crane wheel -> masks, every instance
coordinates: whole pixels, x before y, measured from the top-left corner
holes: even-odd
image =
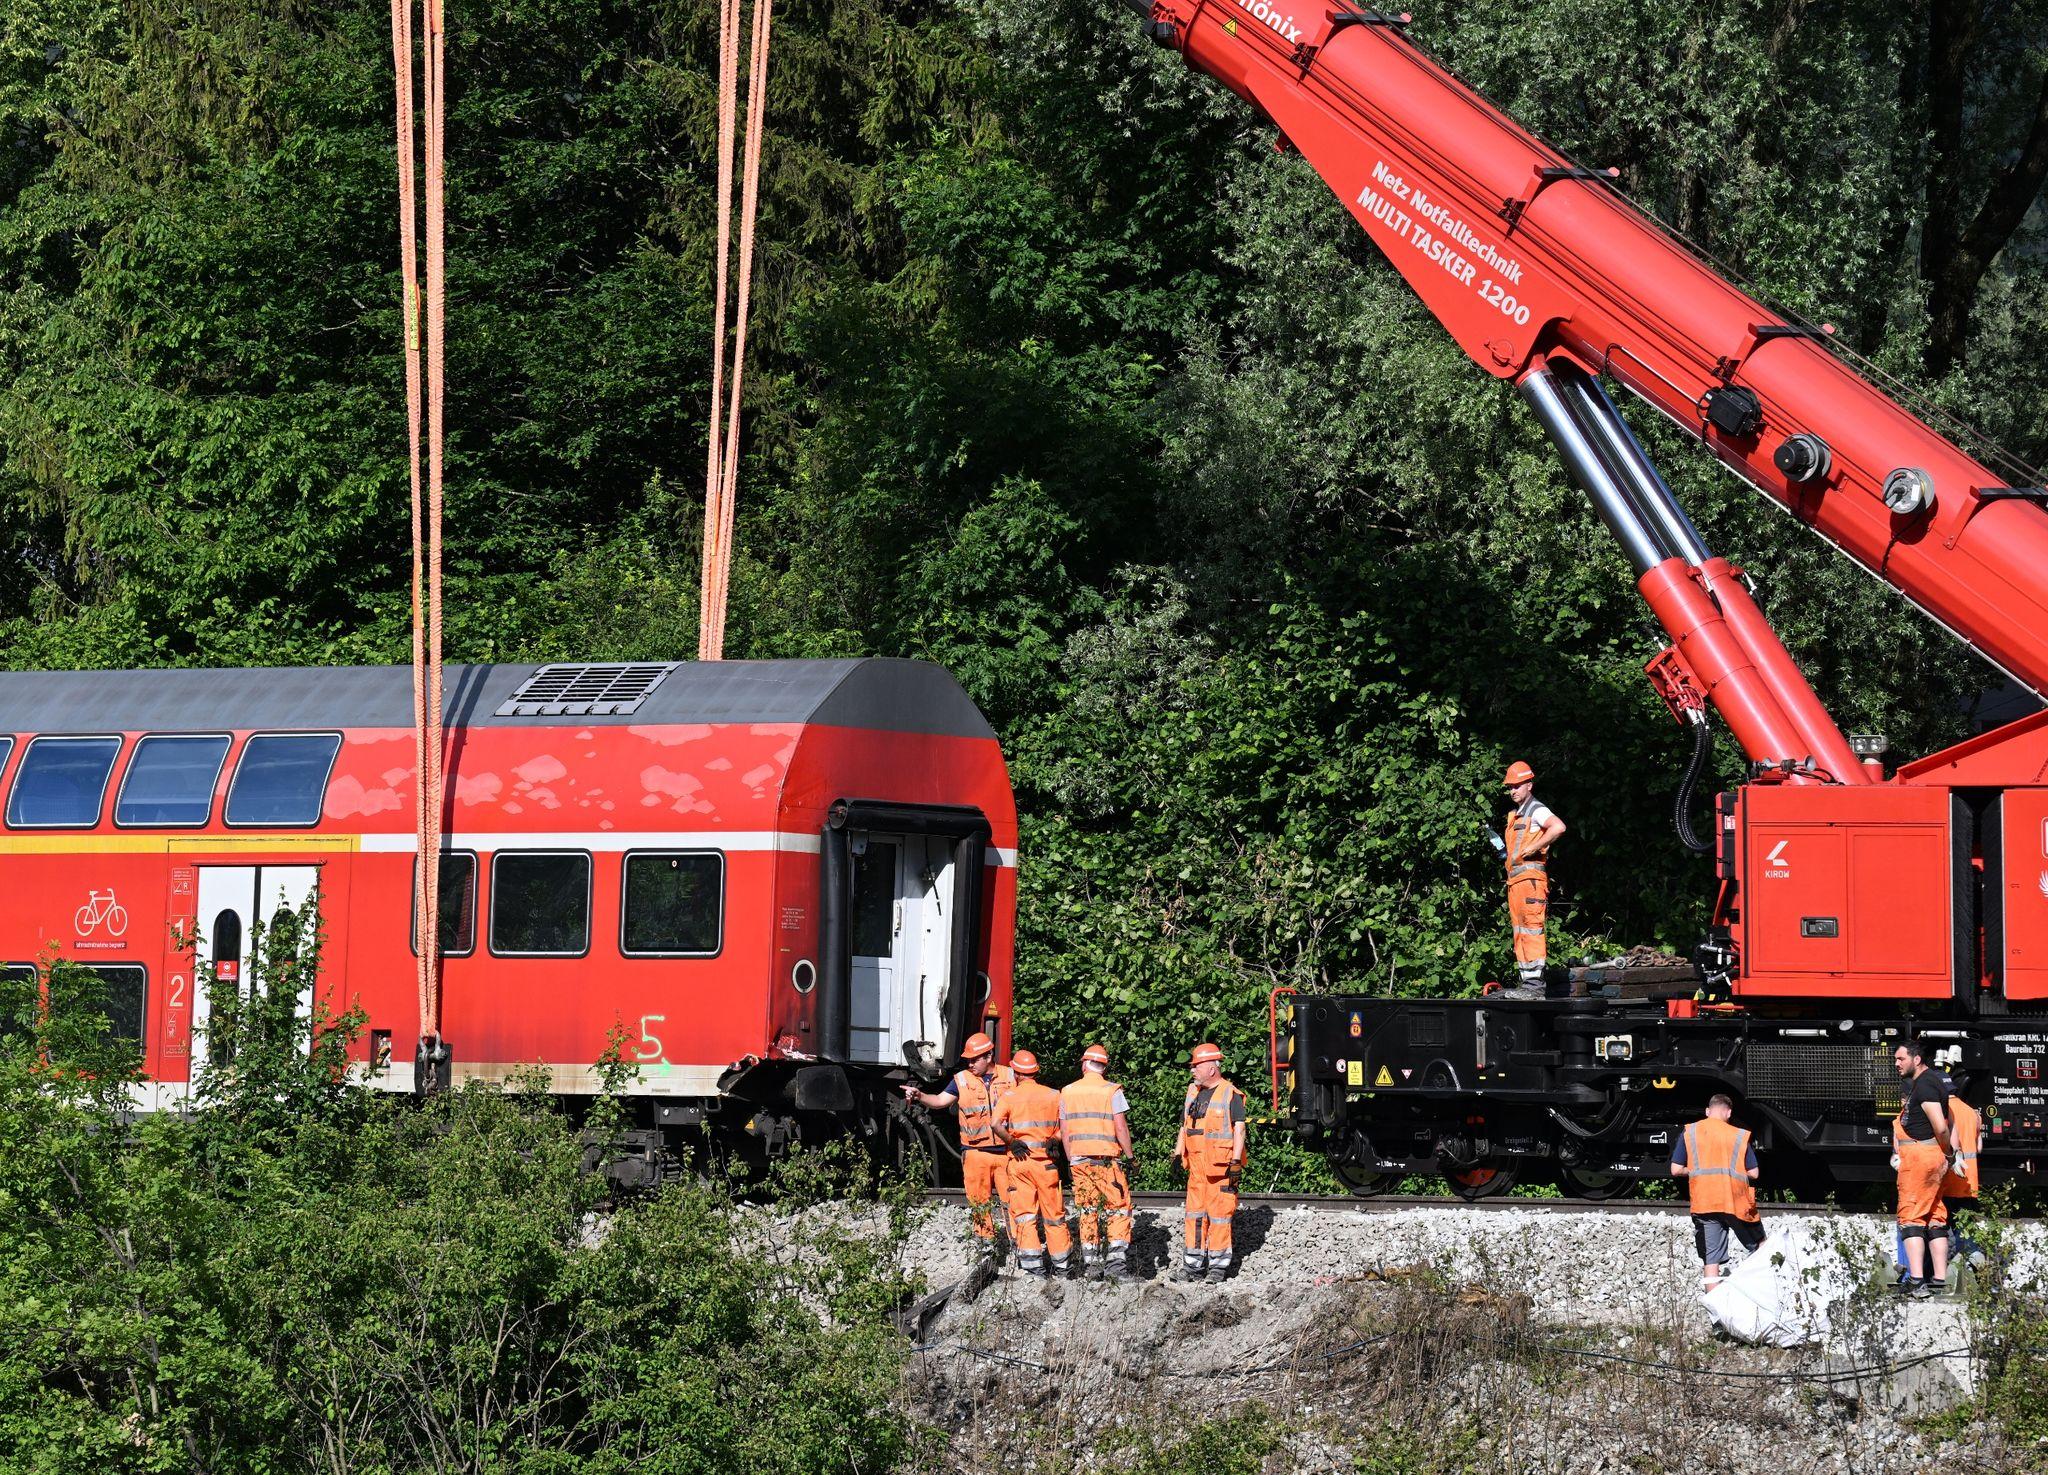
[[[1518,1178],[1518,1168],[1508,1165],[1483,1165],[1465,1169],[1454,1170],[1446,1172],[1446,1179],[1454,1195],[1469,1201],[1488,1199],[1503,1195],[1513,1188]]]
[[[1584,1167],[1560,1166],[1557,1175],[1559,1188],[1566,1197],[1588,1201],[1611,1201],[1635,1196],[1640,1184],[1639,1179],[1629,1174],[1596,1170]]]

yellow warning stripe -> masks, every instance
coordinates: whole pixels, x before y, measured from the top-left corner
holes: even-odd
[[[300,853],[348,853],[360,849],[361,836],[350,834],[324,834],[300,832],[253,833],[217,835],[121,833],[112,835],[24,833],[0,834],[0,854],[79,855],[134,854],[237,854],[286,851]]]

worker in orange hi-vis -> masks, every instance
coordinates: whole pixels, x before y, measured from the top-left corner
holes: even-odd
[[[1956,1091],[1953,1079],[1937,1065],[1929,1073],[1940,1077],[1942,1089],[1947,1092],[1946,1107],[1954,1150],[1939,1190],[1946,1217],[1946,1239],[1950,1266],[1963,1257],[1979,1267],[1986,1263],[1983,1248],[1960,1233],[1959,1213],[1978,1209],[1981,1184],[1979,1165],[1983,1116]],[[1902,1225],[1897,1235],[1896,1260],[1901,1285],[1911,1274],[1906,1247],[1907,1235]],[[1904,1112],[1893,1125],[1893,1147],[1895,1159],[1909,1136]]]
[[[1174,1157],[1187,1170],[1188,1184],[1184,1212],[1184,1256],[1177,1280],[1221,1282],[1229,1278],[1234,1262],[1232,1227],[1246,1150],[1246,1102],[1243,1093],[1221,1074],[1222,1051],[1213,1042],[1196,1045],[1190,1056],[1191,1081],[1187,1091]]]
[[[1071,1239],[1055,1153],[1061,1142],[1059,1094],[1036,1080],[1039,1064],[1031,1051],[1015,1051],[1009,1066],[1018,1082],[996,1105],[992,1121],[997,1136],[1010,1150],[1010,1210],[1018,1267],[1026,1274],[1042,1278],[1066,1273],[1070,1263]]]
[[[1566,824],[1532,794],[1535,775],[1529,764],[1518,760],[1509,766],[1502,780],[1512,807],[1506,819],[1504,836],[1497,838],[1505,863],[1508,906],[1519,978],[1516,986],[1504,992],[1511,997],[1542,998],[1547,951],[1548,851],[1566,831]]]
[[[1755,1251],[1765,1239],[1756,1200],[1755,1182],[1760,1168],[1750,1132],[1732,1125],[1733,1099],[1723,1093],[1710,1096],[1704,1118],[1685,1127],[1674,1147],[1669,1172],[1686,1180],[1697,1247],[1703,1263],[1703,1289],[1712,1290],[1720,1283],[1728,1260],[1731,1234],[1749,1252]]]
[[[994,1133],[993,1118],[995,1106],[1017,1083],[1010,1067],[994,1064],[995,1042],[985,1033],[975,1033],[966,1040],[962,1050],[964,1065],[939,1093],[926,1093],[912,1083],[902,1086],[905,1097],[935,1111],[951,1108],[957,1110],[963,1181],[972,1229],[984,1255],[999,1255],[998,1218],[1006,1216],[1009,1191],[1009,1151]]]
[[[1108,1079],[1109,1056],[1105,1046],[1091,1043],[1082,1054],[1082,1076],[1060,1091],[1061,1139],[1070,1168],[1072,1193],[1079,1212],[1079,1234],[1084,1273],[1091,1279],[1131,1277],[1128,1254],[1132,1223],[1130,1194],[1123,1164],[1132,1151],[1124,1089]]]
[[[1930,1067],[1925,1046],[1917,1039],[1898,1045],[1893,1059],[1904,1086],[1894,1145],[1898,1195],[1897,1222],[1904,1238],[1908,1275],[1898,1283],[1900,1290],[1922,1296],[1945,1291],[1948,1254],[1948,1213],[1941,1186],[1960,1155],[1951,1135],[1950,1094],[1940,1073]]]
[[[1950,1264],[1963,1257],[1979,1267],[1986,1262],[1982,1248],[1963,1234],[1959,1226],[1959,1213],[1978,1210],[1981,1181],[1979,1164],[1982,1136],[1982,1114],[1954,1090],[1953,1082],[1944,1077],[1944,1084],[1950,1093],[1947,1105],[1954,1151],[1941,1191],[1948,1222],[1948,1244]]]

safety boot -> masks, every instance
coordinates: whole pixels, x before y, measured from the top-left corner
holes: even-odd
[[[1198,1283],[1204,1281],[1206,1274],[1206,1266],[1195,1266],[1183,1261],[1171,1272],[1169,1278],[1176,1283]]]
[[[1222,1284],[1231,1278],[1232,1267],[1228,1265],[1219,1265],[1213,1264],[1207,1269],[1205,1278],[1208,1283],[1215,1284]]]

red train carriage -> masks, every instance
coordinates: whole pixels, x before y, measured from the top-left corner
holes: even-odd
[[[455,1081],[544,1064],[558,1093],[587,1094],[610,1030],[625,1030],[651,1129],[739,1119],[771,1137],[788,1133],[809,1113],[884,1115],[887,1079],[942,1070],[975,1028],[1002,1037],[1009,1010],[1015,915],[1016,816],[1004,761],[990,726],[945,670],[909,660],[455,667],[446,672],[448,782],[442,884],[444,1029]],[[359,1003],[369,1018],[359,1054],[388,1089],[412,1090],[419,1020],[410,924],[415,770],[409,669],[387,668],[0,674],[0,964],[26,966],[49,949],[102,971],[117,1027],[141,1042],[150,1106],[182,1099],[207,1011],[176,933],[192,934],[226,979],[239,975],[252,925],[317,897],[328,936],[318,988],[331,1008]]]

